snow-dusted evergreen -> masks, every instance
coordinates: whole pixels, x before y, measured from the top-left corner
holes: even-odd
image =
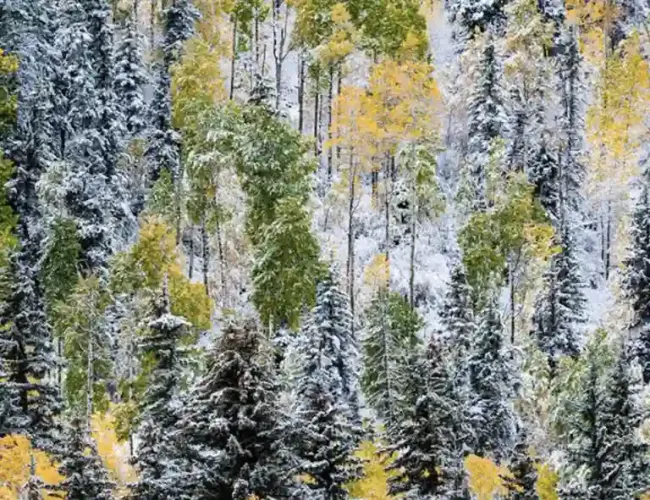
[[[316,306],[306,320],[296,354],[298,368],[292,385],[294,400],[292,442],[298,461],[298,472],[309,475],[314,480],[306,482],[307,495],[329,500],[348,498],[343,486],[358,475],[357,464],[352,455],[362,436],[359,414],[359,402],[357,368],[358,357],[356,342],[352,333],[352,321],[349,300],[338,284],[335,270],[330,270],[329,274],[318,286]]]
[[[575,245],[570,234],[565,228],[560,246],[560,251],[551,257],[549,269],[545,272],[543,288],[535,303],[535,312],[532,319],[533,325],[532,334],[538,347],[547,356],[551,378],[555,375],[559,359],[564,356],[577,357],[580,352],[582,343],[581,336],[581,324],[585,322],[586,300],[583,291],[583,287],[576,256]]]
[[[487,208],[487,183],[489,172],[499,139],[504,136],[506,117],[503,101],[504,97],[501,80],[501,66],[498,53],[493,39],[489,36],[484,43],[476,72],[476,79],[468,101],[468,119],[467,170],[466,175],[469,188],[469,195],[474,207],[481,210]]]
[[[556,227],[559,227],[561,220],[561,208],[560,204],[561,198],[560,170],[557,155],[551,146],[547,137],[543,137],[540,141],[536,150],[532,156],[528,165],[527,174],[529,181],[534,187],[534,195],[544,209],[547,215]]]
[[[538,472],[537,465],[531,455],[531,444],[529,440],[528,432],[525,426],[521,426],[518,433],[517,442],[510,457],[508,469],[512,475],[504,478],[505,485],[510,495],[513,500],[536,500],[539,498],[537,490]]]
[[[390,478],[391,493],[405,493],[407,498],[468,498],[468,492],[465,485],[457,483],[459,474],[463,475],[462,455],[456,452],[458,444],[463,442],[463,436],[456,433],[458,429],[457,424],[458,403],[455,399],[456,394],[453,387],[453,380],[442,356],[436,340],[432,339],[429,343],[425,356],[417,365],[413,366],[409,379],[411,389],[420,392],[415,404],[392,433],[391,438],[396,444],[389,448],[397,453],[397,457],[390,467],[396,474]]]
[[[60,435],[56,418],[61,409],[61,400],[53,379],[57,363],[44,304],[44,295],[40,278],[43,229],[41,207],[37,196],[36,185],[52,158],[51,143],[51,103],[52,90],[48,83],[52,73],[52,65],[55,58],[50,45],[52,11],[45,2],[36,1],[28,4],[17,2],[10,6],[8,19],[19,35],[16,41],[22,64],[18,72],[18,115],[14,138],[8,149],[8,155],[15,164],[15,174],[7,186],[9,203],[18,219],[15,231],[17,246],[11,258],[9,269],[11,287],[0,311],[1,330],[0,335],[0,366],[5,375],[0,382],[0,393],[4,399],[3,419],[0,423],[0,435],[15,433],[29,435],[35,447],[58,453]],[[18,26],[12,23],[25,23]]]
[[[177,394],[180,373],[178,343],[188,324],[184,319],[171,314],[167,286],[165,282],[162,295],[155,307],[154,318],[148,323],[149,332],[145,335],[141,347],[142,351],[152,359],[152,367],[149,373],[149,383],[141,402],[142,414],[139,435],[139,443],[135,458],[136,467],[140,474],[139,479],[133,490],[133,498],[141,500],[155,500],[172,497],[180,498],[181,487],[178,475],[174,474],[176,465],[174,458],[177,444],[171,440],[171,431],[178,418],[179,404]]]
[[[645,383],[650,382],[650,171],[644,167],[642,179],[642,189],[633,214],[631,230],[630,254],[626,262],[625,289],[634,312],[634,316],[631,328],[634,340],[636,353],[643,369],[643,376]]]
[[[101,458],[98,454],[95,442],[88,434],[88,430],[80,418],[73,418],[72,422],[68,425],[64,436],[65,456],[60,467],[60,472],[65,478],[61,485],[61,489],[65,492],[67,500],[86,500],[90,498],[100,500],[109,500],[113,498],[112,493],[115,486],[110,480]]]
[[[180,448],[183,462],[193,472],[177,479],[183,484],[183,498],[223,500],[246,500],[252,497],[267,498],[288,498],[292,492],[290,454],[285,441],[287,437],[287,421],[279,405],[279,389],[273,369],[273,362],[264,340],[253,323],[247,322],[241,326],[230,325],[224,330],[211,357],[207,374],[193,389],[183,409],[175,431],[175,441]]]
[[[470,376],[470,417],[475,439],[473,450],[477,455],[499,459],[507,456],[514,444],[516,420],[512,404],[514,395],[513,382],[513,366],[510,354],[504,345],[503,331],[500,314],[496,303],[492,301],[486,305],[473,340],[471,353],[468,360],[468,365]]]

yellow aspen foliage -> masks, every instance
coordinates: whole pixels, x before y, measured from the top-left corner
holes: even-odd
[[[30,476],[31,461],[33,456],[35,465],[35,474],[43,481],[46,486],[56,486],[65,478],[58,473],[58,467],[46,453],[32,448],[30,440],[26,436],[20,435],[9,435],[0,439],[0,500],[18,499],[21,488],[27,483]],[[44,499],[62,498],[56,491],[49,491],[43,490]]]
[[[559,475],[547,464],[537,464],[537,470],[538,476],[536,486],[536,491],[540,500],[559,500],[559,496],[557,492],[557,487],[559,480]]]
[[[617,18],[618,12],[615,2],[608,0],[595,0],[586,2],[583,0],[566,0],[566,10],[567,22],[575,25],[579,28],[580,38],[580,47],[582,52],[589,61],[596,62],[602,60],[607,51],[606,40],[607,34],[613,25],[613,21]]]
[[[600,191],[603,183],[610,187],[615,186],[626,186],[628,181],[637,174],[639,148],[645,129],[643,122],[644,115],[650,96],[650,80],[648,64],[641,52],[641,46],[638,34],[634,34],[624,41],[619,48],[607,59],[599,77],[599,82],[596,90],[597,96],[587,115],[587,138],[591,147],[590,176],[590,187],[593,192]]]
[[[209,329],[212,310],[212,301],[201,284],[192,282],[186,278],[181,265],[181,258],[176,247],[175,232],[159,217],[153,216],[144,220],[140,230],[137,243],[128,251],[118,256],[114,268],[114,289],[125,292],[135,292],[143,289],[158,290],[166,274],[169,280],[169,290],[172,313],[184,317],[197,329]]]
[[[386,288],[388,284],[390,272],[390,264],[386,254],[377,254],[366,267],[364,271],[364,280],[369,289],[373,292]]]
[[[120,489],[125,487],[137,479],[135,471],[129,461],[128,443],[120,443],[115,430],[115,419],[110,411],[104,414],[96,413],[92,419],[92,436],[97,445],[97,451],[109,473]]]
[[[393,458],[380,453],[378,444],[371,441],[366,441],[361,443],[355,455],[363,461],[363,477],[357,481],[348,485],[347,489],[352,497],[367,500],[388,500],[396,497],[389,495],[389,478],[396,475],[396,471],[387,471],[386,468],[393,460]]]
[[[504,495],[508,492],[501,477],[508,477],[510,473],[507,468],[498,465],[486,458],[479,457],[475,455],[469,455],[465,460],[465,468],[468,474],[470,490],[475,496],[477,500],[491,500],[500,495]]]
[[[318,49],[318,56],[320,60],[326,66],[330,66],[340,64],[354,51],[356,44],[356,32],[349,13],[345,4],[339,1],[332,8],[331,13],[332,33],[322,46]]]

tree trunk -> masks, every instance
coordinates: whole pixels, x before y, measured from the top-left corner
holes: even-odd
[[[390,250],[391,246],[390,235],[390,219],[391,213],[390,209],[391,183],[392,175],[390,158],[386,157],[385,162],[384,180],[385,186],[384,200],[385,216],[385,251],[387,271],[387,290],[390,290]]]
[[[190,234],[189,253],[188,277],[191,282],[193,277],[194,265],[195,256],[194,241],[194,224],[190,224],[189,230]]]
[[[415,308],[414,290],[415,272],[415,259],[416,239],[417,199],[416,201],[417,196],[415,179],[413,179],[412,184],[411,209],[411,233],[410,264],[409,287],[409,296],[410,306],[413,311]]]
[[[235,76],[236,72],[237,46],[238,20],[234,15],[232,23],[233,24],[232,43],[231,67],[229,97],[230,100],[233,100],[234,96],[234,92],[236,80]]]
[[[348,288],[352,318],[352,329],[354,335],[354,320],[355,306],[354,291],[355,286],[354,251],[354,244],[355,240],[354,233],[354,218],[355,192],[355,173],[353,155],[353,151],[350,151],[350,157],[348,177],[348,189],[349,193],[348,214],[348,247],[347,266]]]
[[[155,46],[155,35],[156,13],[156,6],[157,0],[151,0],[150,5],[150,50],[154,52]]]
[[[328,186],[331,185],[333,166],[333,149],[331,145],[332,133],[331,131],[333,122],[333,115],[334,71],[334,65],[330,66],[329,76],[328,99],[329,104],[328,117],[328,126],[327,135],[329,144],[327,158],[327,172]]]
[[[607,200],[606,224],[605,245],[605,280],[608,281],[611,267],[611,251],[612,229],[611,201],[612,200]]]
[[[338,71],[337,80],[336,95],[337,99],[341,95],[342,83],[342,75],[343,73],[341,64],[339,64]],[[340,162],[341,150],[340,145],[337,144],[336,149],[336,161],[337,167]],[[340,115],[339,110],[337,107],[337,120],[340,120]]]
[[[320,158],[319,124],[320,97],[320,92],[318,87],[320,78],[317,75],[316,80],[316,91],[314,99],[314,122],[313,135],[315,143],[315,154],[318,161]]]
[[[298,98],[299,114],[298,129],[300,133],[303,133],[304,121],[304,105],[305,83],[305,63],[304,54],[305,53],[301,52],[299,66],[300,64],[299,73],[299,77]]]
[[[218,217],[216,223],[216,230],[219,258],[221,293],[221,298],[220,302],[222,308],[225,304],[226,292],[226,285],[225,262],[222,240],[221,231],[221,223]]]
[[[209,261],[210,257],[209,246],[209,242],[208,235],[205,222],[205,217],[201,222],[201,230],[202,252],[202,260],[203,282],[205,289],[207,295],[210,296],[209,289]]]
[[[90,434],[91,424],[91,419],[93,411],[93,379],[94,375],[93,372],[94,344],[92,331],[88,331],[87,374],[87,397],[86,420],[86,425],[88,433]]]

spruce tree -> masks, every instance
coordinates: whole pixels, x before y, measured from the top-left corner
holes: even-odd
[[[630,255],[625,263],[625,279],[624,283],[626,294],[630,300],[634,313],[631,329],[634,340],[635,351],[643,370],[643,378],[645,383],[650,382],[650,170],[645,167],[642,177],[642,190],[632,217]]]
[[[538,474],[535,461],[530,455],[530,444],[528,440],[528,432],[525,426],[521,426],[508,468],[511,474],[503,479],[512,500],[537,500],[539,497],[536,489],[538,478]]]
[[[561,210],[560,214],[564,219],[572,213],[574,220],[582,211],[582,204],[583,198],[582,189],[585,178],[585,168],[580,159],[582,152],[582,136],[584,128],[583,111],[585,94],[582,78],[582,59],[575,30],[569,28],[563,33],[561,40],[563,51],[558,63],[558,76],[560,84],[561,111],[559,123],[560,127],[561,150],[559,155],[561,191]]]
[[[582,283],[575,255],[574,245],[571,237],[565,228],[560,252],[552,256],[550,266],[544,275],[544,288],[536,300],[532,334],[539,348],[547,357],[551,377],[554,377],[559,359],[564,356],[578,357],[581,348],[580,324],[586,322],[585,313],[586,301],[582,289]]]
[[[290,479],[289,454],[284,442],[286,420],[280,409],[278,398],[279,388],[274,374],[271,356],[265,353],[264,341],[251,321],[242,326],[229,325],[223,332],[211,357],[208,373],[193,389],[178,421],[175,442],[182,443],[183,459],[193,472],[184,478],[184,496],[199,500],[245,500],[252,497],[267,498],[288,498],[291,492]]]
[[[546,212],[546,213],[553,224],[558,228],[561,220],[560,194],[560,172],[557,155],[549,145],[546,138],[542,138],[535,153],[531,159],[527,172],[528,180],[534,187],[534,195]]]
[[[131,14],[127,19],[122,30],[120,42],[117,47],[115,58],[115,71],[114,86],[118,104],[126,126],[126,140],[139,136],[146,127],[145,116],[144,87],[147,82],[143,68],[142,47],[137,25]]]
[[[448,497],[459,498],[455,488],[456,471],[453,466],[458,466],[454,452],[456,445],[456,415],[457,401],[455,401],[451,377],[434,338],[429,342],[425,359],[413,368],[409,381],[420,394],[415,403],[413,411],[401,421],[390,437],[396,444],[389,448],[397,453],[397,457],[388,469],[396,471],[396,475],[390,477],[390,489],[393,494],[405,493],[408,498]]]
[[[179,479],[176,473],[175,448],[177,444],[171,441],[171,430],[178,418],[179,405],[177,395],[179,372],[179,362],[178,343],[188,324],[184,319],[171,314],[166,281],[161,298],[155,306],[154,317],[149,323],[149,334],[145,336],[141,348],[145,357],[149,358],[153,366],[149,374],[149,383],[145,391],[141,405],[141,424],[139,432],[140,440],[135,459],[136,467],[140,474],[139,479],[133,490],[133,498],[141,500],[160,500],[180,495]]]
[[[411,309],[407,301],[399,294],[380,290],[371,303],[367,312],[367,323],[362,344],[363,350],[363,371],[361,381],[363,390],[369,404],[385,422],[389,428],[400,420],[403,406],[400,402],[406,380],[404,367],[411,353],[419,343],[418,333],[424,324],[418,314]]]
[[[55,59],[51,46],[51,21],[53,13],[46,2],[14,2],[9,9],[9,17],[16,34],[16,50],[21,62],[18,74],[18,114],[14,137],[8,148],[8,156],[15,165],[14,174],[7,187],[10,207],[18,218],[15,230],[17,247],[11,259],[9,274],[12,280],[7,298],[0,309],[0,367],[4,373],[0,386],[4,402],[4,417],[0,424],[0,435],[15,433],[29,435],[35,447],[60,455],[58,443],[60,437],[56,417],[61,408],[59,392],[52,380],[57,364],[46,314],[40,273],[42,258],[43,225],[41,208],[37,194],[37,184],[52,157],[52,117],[50,80]]]
[[[513,389],[512,384],[512,369],[510,357],[503,345],[503,329],[497,305],[493,299],[485,308],[473,341],[472,349],[468,361],[470,384],[470,416],[475,438],[473,450],[479,456],[501,459],[511,450],[514,444],[515,417],[512,406]]]
[[[606,380],[605,413],[603,420],[607,433],[609,446],[607,451],[609,456],[604,471],[608,486],[607,498],[620,500],[638,497],[650,488],[650,459],[649,455],[650,447],[638,433],[647,416],[647,412],[643,408],[643,402],[640,397],[641,383],[635,375],[635,365],[627,347],[622,345],[615,364]]]
[[[343,485],[358,477],[357,463],[352,454],[360,441],[362,433],[358,411],[357,362],[357,350],[352,332],[352,319],[349,300],[336,283],[334,272],[330,271],[330,275],[319,284],[315,308],[306,320],[296,353],[298,368],[293,383],[293,394],[296,403],[293,409],[294,423],[291,437],[298,460],[299,473],[308,474],[314,481],[307,481],[305,495],[315,495],[319,498],[330,499],[348,498]]]
[[[112,499],[112,492],[115,486],[110,480],[107,472],[97,451],[94,441],[88,434],[88,430],[79,418],[74,418],[66,430],[66,435],[64,439],[65,451],[65,457],[60,467],[60,472],[65,478],[59,487],[66,493],[66,500],[85,500],[89,499],[106,500]]]
[[[493,40],[489,36],[483,48],[477,70],[477,79],[471,92],[468,105],[468,155],[467,159],[468,169],[467,175],[473,203],[477,209],[485,209],[487,205],[487,182],[488,170],[496,142],[503,135],[506,117],[503,102],[501,83],[501,69]]]
[[[459,34],[462,39],[475,37],[477,33],[489,32],[498,33],[505,27],[507,17],[505,10],[507,4],[507,0],[493,0],[482,2],[475,0],[446,0],[445,5],[450,14],[451,20],[461,29]]]
[[[461,369],[466,357],[470,351],[473,334],[476,328],[473,312],[472,291],[467,281],[462,263],[457,263],[453,266],[449,287],[439,313],[442,325],[441,334],[454,362]]]

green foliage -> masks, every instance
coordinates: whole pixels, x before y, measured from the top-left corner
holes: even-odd
[[[64,391],[69,407],[84,412],[86,407],[89,365],[92,369],[93,409],[99,411],[108,410],[108,400],[105,381],[111,376],[111,367],[110,346],[107,340],[105,324],[103,314],[110,301],[110,297],[100,279],[92,276],[88,278],[81,278],[64,302],[58,302],[55,308],[56,322],[54,326],[56,334],[64,339],[64,356],[67,363],[65,375]]]
[[[232,22],[237,21],[238,36],[237,52],[244,52],[250,50],[253,40],[255,24],[256,20],[261,23],[268,16],[270,9],[268,3],[263,0],[236,0],[225,10],[230,14]]]
[[[13,127],[16,119],[17,107],[17,95],[15,91],[15,75],[18,68],[18,61],[16,57],[6,54],[0,48],[0,142]]]
[[[175,223],[177,215],[176,206],[176,198],[177,194],[172,173],[165,169],[160,172],[160,176],[151,189],[146,209],[147,213],[161,216],[166,221],[172,225]]]
[[[533,188],[527,181],[524,174],[516,173],[511,175],[505,180],[503,192],[498,192],[492,197],[493,201],[492,206],[486,211],[478,211],[473,213],[459,235],[459,244],[463,252],[463,258],[468,280],[477,295],[475,299],[482,297],[486,291],[493,287],[502,285],[505,279],[508,259],[514,256],[520,259],[527,257],[546,257],[552,249],[551,242],[553,235],[553,229],[547,220],[543,208],[533,198]]]
[[[255,251],[255,261],[252,274],[255,288],[252,298],[260,314],[262,321],[266,324],[271,320],[276,327],[282,321],[286,321],[291,328],[298,329],[300,316],[304,308],[313,306],[315,302],[315,284],[325,270],[319,259],[320,246],[311,232],[311,216],[300,199],[286,198],[277,203],[275,220],[263,229],[262,237]]]
[[[51,235],[46,248],[42,271],[42,277],[46,300],[50,315],[54,313],[56,304],[67,299],[72,292],[78,280],[78,266],[81,253],[81,246],[78,240],[76,224],[70,219],[60,218],[55,221],[51,229]]]
[[[420,343],[418,332],[424,327],[424,322],[417,312],[411,309],[407,301],[398,293],[381,290],[373,300],[367,312],[367,322],[366,333],[363,343],[363,353],[364,369],[361,379],[361,385],[369,404],[382,416],[386,418],[389,426],[394,424],[399,416],[401,399],[408,394],[405,385],[408,380],[408,362]]]
[[[362,34],[362,45],[374,54],[383,54],[393,58],[399,58],[405,56],[409,58],[425,59],[428,52],[428,37],[426,20],[420,13],[420,1],[416,0],[349,0],[348,9],[354,22]]]
[[[14,230],[17,222],[17,217],[10,206],[8,201],[6,189],[0,189],[0,285],[7,285],[5,286],[0,286],[0,299],[4,297],[5,291],[9,290],[8,283],[9,276],[7,274],[10,259],[12,252],[16,247],[17,242],[14,234]],[[5,186],[8,181],[12,176],[14,169],[10,161],[4,160],[0,151],[0,185]]]

